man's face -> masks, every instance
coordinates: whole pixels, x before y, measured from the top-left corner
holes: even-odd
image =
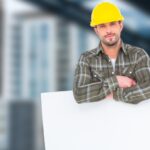
[[[117,44],[118,40],[119,41],[121,34],[121,32],[123,28],[123,23],[120,21],[116,21],[118,22],[112,22],[103,24],[97,25],[94,29],[96,33],[99,37],[101,41],[101,43],[107,46],[112,46],[116,44]]]

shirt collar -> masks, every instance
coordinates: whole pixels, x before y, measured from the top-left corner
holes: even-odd
[[[102,47],[101,42],[100,42],[97,48],[95,49],[97,49],[96,53],[98,56],[100,52],[103,53],[104,53],[104,51]],[[123,50],[123,51],[127,56],[127,51],[125,45],[125,44],[122,40],[121,43],[121,50]]]

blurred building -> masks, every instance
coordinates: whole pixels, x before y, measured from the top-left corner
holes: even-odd
[[[3,97],[11,101],[9,108],[9,116],[8,118],[9,122],[8,133],[5,134],[9,137],[6,143],[7,150],[44,150],[44,143],[42,123],[41,113],[40,104],[39,106],[40,96],[41,92],[60,91],[71,90],[73,81],[74,70],[78,59],[81,53],[87,50],[94,48],[98,43],[98,39],[92,32],[77,24],[67,19],[51,13],[47,13],[41,10],[35,11],[30,8],[30,11],[24,10],[18,13],[16,12],[10,13],[6,19],[6,24],[5,28],[6,32],[5,45],[5,51],[4,55],[5,59],[4,80]]]
[[[75,67],[81,53],[85,51],[90,50],[98,45],[99,41],[93,31],[88,26],[88,16],[84,15],[89,12],[78,8],[80,6],[76,4],[73,10],[66,9],[71,13],[66,12],[60,14],[60,10],[63,10],[65,1],[57,1],[53,4],[51,0],[46,6],[46,1],[41,1],[39,0],[35,3],[40,4],[41,8],[29,4],[25,9],[26,3],[14,1],[15,0],[8,0],[4,10],[0,2],[0,33],[4,31],[3,36],[0,34],[0,79],[0,89],[2,103],[0,103],[0,150],[44,150],[44,143],[41,112],[40,101],[40,96],[41,92],[61,91],[72,90],[73,76]],[[149,40],[138,33],[133,32],[128,26],[125,26],[125,30],[123,37],[125,40],[130,42],[134,40],[135,43],[142,44],[147,48],[149,45]],[[2,28],[3,23],[4,11],[5,15],[4,27]],[[68,4],[68,8],[73,8],[74,5]],[[70,18],[76,18],[75,22]],[[51,8],[48,12],[46,8]],[[74,11],[78,12],[74,15]],[[81,19],[77,19],[79,15]],[[2,42],[4,46],[2,49]]]
[[[3,53],[2,50],[3,48],[3,44],[2,46],[3,42],[2,40],[3,36],[2,38],[3,32],[3,2],[4,1],[0,0],[0,96],[2,93],[2,72],[3,68],[2,70],[3,64],[2,57]]]
[[[6,102],[1,100],[0,103],[0,150],[6,150],[8,149],[9,137],[9,126],[8,128],[10,120],[9,119],[9,104]]]
[[[28,102],[19,101],[11,103],[9,110],[9,146],[9,150],[36,150],[35,147],[35,122],[36,124],[35,115],[35,106],[33,102],[32,101]]]
[[[10,79],[9,88],[10,88],[9,92],[10,97],[17,98],[39,98],[41,92],[45,92],[65,90],[71,90],[75,65],[76,64],[80,54],[86,50],[90,50],[90,48],[94,48],[94,45],[98,45],[98,40],[96,36],[94,36],[92,32],[89,32],[78,25],[72,23],[65,19],[56,16],[43,13],[29,14],[25,12],[24,14],[18,15],[15,16],[16,22],[15,20],[12,27],[11,42],[11,59],[10,68],[12,73]],[[90,38],[92,35],[92,40]]]

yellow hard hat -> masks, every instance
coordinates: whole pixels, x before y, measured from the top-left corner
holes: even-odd
[[[90,26],[93,27],[100,24],[107,23],[115,21],[120,21],[124,20],[124,18],[121,13],[118,7],[115,5],[109,2],[103,2],[99,4],[93,9],[91,16],[91,19]]]

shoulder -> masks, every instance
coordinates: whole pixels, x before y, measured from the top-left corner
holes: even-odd
[[[149,57],[148,54],[143,48],[139,47],[129,44],[125,44],[125,49],[126,47],[127,53],[130,55],[137,56],[141,57],[139,56],[145,56]]]
[[[84,52],[80,55],[80,59],[84,59],[82,58],[87,59],[94,57],[95,55],[96,57],[97,52],[97,48],[93,48],[95,49],[88,50]]]

